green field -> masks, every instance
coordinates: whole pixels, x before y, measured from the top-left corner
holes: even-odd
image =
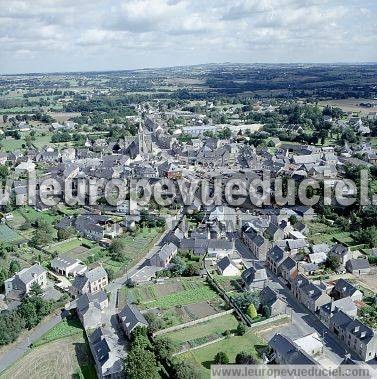
[[[23,139],[18,139],[20,140],[14,139],[6,139],[1,141],[1,145],[3,146],[1,150],[7,152],[12,152],[16,150],[20,150],[24,148],[23,145],[25,145],[25,140]]]
[[[23,217],[32,223],[36,222],[36,221],[41,219],[49,223],[50,224],[52,224],[58,221],[61,217],[61,216],[48,211],[40,212],[39,212],[33,208],[29,207],[25,206],[27,207],[18,208],[20,209],[18,210]]]
[[[83,243],[92,245],[92,243],[86,240],[82,241],[84,240],[76,238],[75,239],[69,240],[58,244],[53,246],[52,247],[53,250],[58,252],[59,254],[63,254],[68,252],[78,247],[82,246]]]
[[[10,228],[5,224],[0,224],[0,241],[10,243],[14,243],[22,241],[23,239],[17,232]]]
[[[114,270],[115,274],[119,276],[125,272],[128,268],[132,267],[138,263],[146,254],[153,246],[156,241],[157,241],[163,230],[159,228],[146,228],[135,231],[135,235],[128,234],[122,237],[121,237],[126,243],[126,252],[127,262],[118,262],[113,260],[107,256],[103,257],[100,261],[103,265],[105,269],[110,269]]]
[[[326,243],[334,243],[336,238],[338,240],[342,243],[349,245],[353,245],[354,241],[350,233],[341,231],[338,227],[324,224],[319,222],[312,222],[308,224],[309,230],[309,234],[308,236],[309,240],[313,242],[313,244]]]
[[[183,279],[179,281],[166,281],[166,284],[153,284],[143,285],[132,288],[123,288],[120,292],[120,297],[125,297],[128,301],[138,303],[143,309],[156,308],[167,309],[176,306],[194,303],[215,299],[218,295],[206,282],[200,279]],[[167,294],[164,294],[163,290],[167,290]]]
[[[33,342],[33,347],[37,347],[54,341],[63,338],[71,336],[78,334],[83,335],[84,332],[80,320],[77,318],[67,319],[62,321],[45,334],[38,340],[34,344]]]
[[[184,305],[204,301],[212,299],[217,297],[217,293],[210,288],[208,284],[203,284],[205,285],[199,287],[168,295],[164,296],[157,300],[145,303],[149,308],[157,308],[155,307],[166,309],[178,305]]]
[[[220,341],[201,348],[196,349],[179,355],[175,358],[178,360],[191,362],[200,369],[203,378],[210,378],[210,367],[216,354],[221,351],[227,354],[231,363],[235,363],[235,357],[239,352],[244,351],[251,354],[256,357],[258,357],[257,351],[260,349],[264,349],[266,345],[262,339],[255,334],[249,331],[249,332],[242,336],[236,336],[224,339]]]
[[[231,314],[229,314],[194,326],[166,334],[167,338],[168,337],[179,345],[185,342],[203,338],[216,334],[220,334],[228,330],[233,331],[237,328],[238,322],[236,318]]]

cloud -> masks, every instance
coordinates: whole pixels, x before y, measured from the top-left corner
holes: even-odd
[[[65,70],[69,56],[69,69],[104,69],[199,63],[222,61],[267,62],[298,60],[303,61],[354,61],[353,51],[357,50],[359,61],[376,60],[377,54],[375,47],[377,31],[375,20],[377,7],[373,0],[146,0],[104,0],[100,2],[89,0],[35,0],[31,1],[13,0],[0,0],[0,42],[3,50],[0,59],[0,72],[10,72],[14,70],[36,71],[40,66],[49,71]],[[14,64],[14,56],[28,57]]]

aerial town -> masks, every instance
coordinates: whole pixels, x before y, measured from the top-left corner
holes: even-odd
[[[0,238],[0,378],[209,378],[211,364],[316,365],[330,369],[349,364],[359,367],[373,366],[377,361],[377,210],[373,201],[364,205],[359,199],[350,204],[334,199],[304,205],[293,192],[293,202],[278,202],[275,197],[256,205],[250,198],[226,200],[223,192],[228,183],[251,183],[269,173],[268,195],[277,194],[279,179],[283,184],[282,194],[287,196],[288,180],[299,186],[304,182],[308,201],[320,191],[310,181],[326,182],[332,192],[346,179],[356,183],[353,192],[350,186],[341,190],[343,201],[362,190],[361,171],[367,175],[366,192],[372,196],[377,192],[377,114],[376,65],[353,66],[325,65],[234,65],[228,64],[113,72],[0,76],[0,178],[2,182]],[[120,183],[140,183],[120,195],[113,186],[95,187],[96,202],[89,202],[87,193],[79,197],[79,182],[99,180]],[[196,187],[189,202],[177,188],[202,180],[209,184],[209,194],[214,195],[217,180],[221,180],[219,202],[203,201]],[[148,187],[153,192],[165,182],[172,184],[168,193],[142,201]],[[30,199],[30,178],[34,178],[38,195]],[[52,187],[68,187],[75,201]],[[333,77],[332,87],[322,85],[324,77]]]

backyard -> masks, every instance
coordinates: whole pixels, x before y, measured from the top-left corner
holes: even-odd
[[[309,232],[308,238],[313,244],[326,243],[333,243],[337,241],[344,244],[351,246],[355,245],[355,242],[349,232],[345,232],[341,231],[338,227],[329,225],[319,222],[312,222],[308,224]]]
[[[123,288],[120,294],[126,298],[129,302],[140,304],[141,308],[147,309],[154,308],[167,309],[179,305],[184,305],[209,300],[216,298],[218,295],[204,280],[196,278],[177,279],[165,280],[163,283],[143,285],[132,288]]]
[[[197,346],[207,342],[218,338],[224,336],[227,331],[232,332],[236,330],[238,323],[237,319],[235,318],[233,314],[229,314],[186,328],[182,329],[166,334],[169,338],[182,348],[187,348]]]
[[[255,334],[249,331],[245,335],[229,337],[204,347],[189,351],[181,354],[176,357],[177,360],[193,362],[192,363],[200,369],[203,378],[210,378],[210,367],[213,363],[214,357],[220,351],[224,352],[229,356],[230,363],[234,363],[236,355],[240,352],[244,351],[258,358],[258,351],[263,350],[266,345],[262,339]]]

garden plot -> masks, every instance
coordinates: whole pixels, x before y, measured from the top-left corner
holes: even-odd
[[[165,334],[169,338],[180,346],[181,350],[194,347],[208,342],[224,336],[227,331],[232,332],[236,330],[238,323],[237,319],[231,314],[229,314],[192,326]]]
[[[177,306],[181,306],[185,305],[214,299],[219,295],[210,287],[208,283],[201,279],[195,278],[186,278],[184,279],[177,279],[167,280],[159,284],[153,284],[141,285],[134,288],[125,288],[123,296],[127,302],[139,303],[141,309],[150,309],[152,308],[167,309]]]

